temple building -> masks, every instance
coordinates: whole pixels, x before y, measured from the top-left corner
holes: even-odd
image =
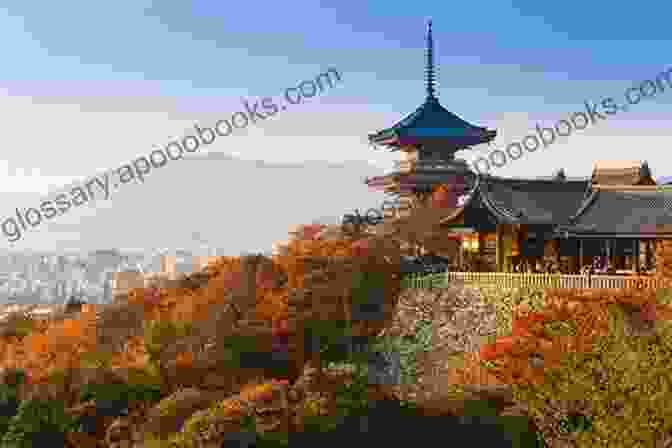
[[[367,185],[399,197],[400,207],[386,215],[386,222],[398,221],[410,215],[413,206],[433,204],[429,200],[437,186],[450,190],[450,205],[443,204],[440,226],[445,230],[445,238],[449,239],[459,232],[462,236],[458,263],[461,270],[493,272],[508,272],[524,270],[548,270],[551,263],[555,272],[577,273],[590,264],[595,256],[607,257],[610,271],[638,272],[651,267],[655,252],[660,259],[662,241],[672,239],[672,189],[664,192],[657,186],[647,162],[625,162],[599,161],[594,163],[592,175],[586,178],[568,178],[561,168],[553,176],[523,179],[501,177],[473,172],[465,161],[455,158],[455,152],[483,143],[490,143],[496,136],[496,131],[470,124],[447,110],[439,103],[435,90],[432,25],[430,20],[427,28],[426,95],[424,103],[414,112],[393,126],[368,136],[373,148],[384,148],[402,153],[395,171],[386,175],[367,179]]]

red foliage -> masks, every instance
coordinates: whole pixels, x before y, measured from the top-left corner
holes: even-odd
[[[356,256],[365,256],[369,254],[370,244],[368,240],[364,239],[360,240],[356,240],[352,245],[353,255]]]
[[[271,288],[273,284],[273,274],[266,271],[260,270],[256,272],[256,285],[261,288]]]
[[[286,318],[283,318],[279,319],[275,319],[272,324],[272,327],[273,335],[284,336],[289,334],[289,331],[288,322]]]
[[[517,336],[524,336],[531,335],[530,329],[529,322],[519,319],[517,319],[512,321],[512,335]]]
[[[242,277],[241,273],[237,272],[225,271],[220,274],[219,279],[221,281],[221,285],[231,289],[239,287],[241,283]]]
[[[512,326],[512,336],[531,336],[535,333],[531,330],[540,324],[542,324],[548,319],[541,313],[536,312],[532,312],[525,316],[521,316],[517,318],[513,319]]]
[[[454,192],[447,190],[438,190],[433,192],[431,198],[431,207],[436,208],[457,208],[457,196]]]
[[[482,344],[479,349],[479,355],[482,359],[486,360],[490,360],[498,356],[497,350],[495,344],[491,343],[485,343],[487,344]]]
[[[641,306],[640,315],[644,320],[649,321],[655,321],[657,318],[657,309],[656,304],[650,302],[646,302]]]
[[[495,343],[485,344],[481,346],[480,350],[480,354],[481,358],[487,360],[495,358],[501,355],[510,353],[514,346],[516,337],[508,336],[506,337],[498,337]]]
[[[307,225],[303,225],[299,227],[298,234],[298,239],[311,240],[315,238],[323,228],[323,225],[319,224],[311,224]]]

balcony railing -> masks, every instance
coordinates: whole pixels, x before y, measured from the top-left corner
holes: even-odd
[[[458,160],[442,160],[438,159],[436,160],[421,160],[395,161],[394,164],[395,168],[402,172],[408,172],[416,170],[430,171],[434,170],[439,171],[455,169],[456,167],[463,166],[465,167],[469,166],[465,162]]]
[[[487,284],[504,288],[527,287],[574,289],[618,289],[627,288],[650,289],[663,287],[663,280],[655,277],[645,276],[591,275],[554,274],[538,273],[489,273],[467,272],[446,272],[448,282],[458,282],[482,284]]]
[[[588,289],[619,289],[626,288],[649,289],[665,288],[665,280],[659,278],[647,276],[588,275],[551,274],[541,273],[500,273],[478,272],[445,272],[447,273],[403,279],[403,288],[420,288],[424,289],[437,288],[450,284],[458,283],[494,286],[502,288],[519,288],[523,287],[538,288]]]
[[[432,274],[428,275],[421,275],[409,276],[401,280],[401,285],[403,289],[428,289],[441,288],[447,286],[447,278],[446,274]]]

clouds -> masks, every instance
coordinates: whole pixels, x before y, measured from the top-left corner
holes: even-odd
[[[434,17],[439,98],[446,108],[469,121],[499,131],[497,141],[457,155],[469,160],[517,141],[534,131],[535,124],[549,127],[587,101],[614,95],[660,69],[668,43],[663,26],[670,4],[655,5],[656,15],[637,22],[626,7],[603,8],[581,5],[582,15],[578,20],[573,7],[544,9],[529,2],[491,4],[485,17],[478,3],[432,4],[431,11],[406,3],[391,11],[387,3],[374,1],[365,6],[348,0],[331,4],[302,1],[266,4],[260,16],[258,3],[158,2],[147,0],[121,0],[110,3],[76,1],[61,3],[8,0],[0,11],[0,49],[7,56],[0,85],[0,118],[3,122],[2,209],[5,216],[50,194],[133,160],[193,131],[194,122],[208,127],[240,110],[241,98],[261,98],[282,95],[282,90],[331,67],[341,69],[345,79],[341,85],[272,119],[211,144],[202,160],[190,156],[153,175],[143,186],[117,192],[116,199],[82,207],[63,220],[82,222],[82,241],[100,241],[102,235],[126,234],[138,248],[144,243],[130,223],[115,219],[114,214],[130,215],[150,238],[161,233],[144,222],[148,208],[134,197],[167,211],[146,218],[147,222],[178,221],[172,231],[191,225],[208,205],[196,191],[215,191],[223,213],[207,212],[204,225],[217,234],[230,215],[245,214],[256,207],[236,198],[242,185],[272,183],[250,197],[253,202],[266,201],[284,216],[275,223],[282,238],[287,221],[335,215],[370,205],[360,198],[363,177],[379,174],[376,167],[391,169],[399,154],[369,149],[366,135],[391,125],[414,110],[423,101],[424,36],[425,14]],[[662,175],[669,164],[671,98],[663,97],[592,129],[575,134],[501,168],[496,174],[508,176],[550,175],[562,166],[569,176],[589,175],[593,159],[647,159],[655,175]],[[294,195],[314,188],[313,196],[290,211],[280,198],[293,195],[289,190],[278,193],[275,184],[295,188]],[[312,159],[339,165],[342,177],[312,177]],[[49,224],[33,234],[37,241],[51,243],[58,238],[58,226]],[[321,195],[345,198],[332,209],[322,209]],[[241,177],[239,159],[259,162]],[[234,227],[240,232],[266,231],[254,225]],[[479,23],[456,21],[454,17],[479,17]],[[95,221],[108,230],[99,232],[86,226]],[[361,161],[363,168],[353,169],[350,161]],[[208,171],[208,163],[224,172]],[[272,178],[279,173],[296,179]]]

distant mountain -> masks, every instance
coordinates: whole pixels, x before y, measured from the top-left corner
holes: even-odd
[[[284,164],[243,160],[219,153],[209,154],[171,162],[150,172],[143,184],[130,183],[111,190],[109,201],[100,200],[79,206],[26,232],[14,248],[20,250],[25,248],[37,250],[59,248],[94,250],[102,248],[183,248],[199,253],[203,242],[195,242],[193,236],[196,231],[214,247],[221,247],[230,255],[237,255],[244,251],[268,251],[274,241],[287,239],[289,226],[316,221],[338,222],[345,213],[379,206],[386,197],[383,193],[370,191],[363,181],[364,177],[383,174],[383,170],[362,161],[350,161],[338,164],[310,160],[304,164]],[[25,208],[38,206],[40,202],[83,183],[73,183],[43,197],[20,195],[21,203],[11,196],[3,203]],[[15,211],[11,208],[4,213],[9,217]],[[10,245],[1,234],[3,241],[0,246]]]

